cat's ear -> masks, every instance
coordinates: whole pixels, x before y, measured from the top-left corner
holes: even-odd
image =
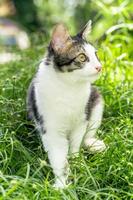
[[[59,53],[66,49],[66,45],[67,47],[69,43],[70,44],[72,40],[67,29],[64,24],[61,23],[57,25],[56,26],[54,29],[52,36],[51,43],[52,47],[55,52]]]
[[[80,37],[81,37],[86,40],[88,35],[91,31],[91,26],[92,22],[90,19],[88,22],[84,27],[77,35]]]

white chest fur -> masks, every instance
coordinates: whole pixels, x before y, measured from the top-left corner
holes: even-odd
[[[65,73],[57,74],[57,73],[54,69],[54,68],[50,66],[46,66],[42,63],[41,62],[37,76],[35,80],[35,86],[36,98],[39,111],[40,114],[44,117],[46,126],[57,126],[62,126],[62,129],[72,129],[76,124],[80,122],[81,123],[85,118],[85,107],[89,98],[90,92],[90,84],[86,82],[78,82],[74,80],[72,80],[71,73],[63,74]]]

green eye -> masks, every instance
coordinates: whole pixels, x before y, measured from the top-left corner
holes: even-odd
[[[82,62],[85,62],[87,60],[87,56],[83,53],[82,53],[78,55],[78,59]]]

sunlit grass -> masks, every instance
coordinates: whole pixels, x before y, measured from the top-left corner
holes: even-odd
[[[21,53],[21,61],[17,62],[12,62],[8,64],[0,66],[0,153],[0,199],[6,200],[10,199],[17,200],[38,200],[51,199],[58,200],[62,199],[67,200],[76,200],[81,199],[85,200],[94,199],[101,200],[105,199],[128,200],[133,199],[133,126],[132,122],[133,118],[133,83],[131,82],[133,75],[131,56],[129,50],[124,42],[119,45],[114,42],[110,43],[108,37],[100,46],[99,55],[102,61],[103,67],[103,73],[101,77],[96,83],[100,89],[105,99],[105,111],[102,125],[98,132],[99,136],[103,139],[108,147],[105,152],[92,155],[86,151],[82,151],[79,157],[74,159],[70,158],[71,168],[71,177],[73,184],[65,190],[60,191],[56,191],[52,188],[53,178],[52,170],[49,165],[47,156],[42,147],[40,140],[35,131],[32,123],[27,120],[25,103],[27,88],[31,79],[36,71],[39,59],[43,56],[44,50],[43,46],[34,47]]]

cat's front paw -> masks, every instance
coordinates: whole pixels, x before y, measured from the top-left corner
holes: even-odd
[[[88,149],[92,152],[101,152],[105,150],[106,148],[106,146],[102,140],[99,140],[95,138],[87,138],[86,142],[85,140],[85,145],[90,148]]]
[[[70,185],[71,185],[72,182],[67,180],[68,179],[63,178],[65,179],[60,180],[62,179],[56,179],[54,184],[53,187],[58,190],[61,189],[65,189]]]
[[[54,188],[58,190],[58,189],[62,189],[66,188],[67,185],[62,183],[63,182],[57,182],[59,183],[55,182],[53,186]]]
[[[67,184],[58,180],[54,183],[53,187],[57,190],[62,189],[66,189],[71,183],[71,182]]]

